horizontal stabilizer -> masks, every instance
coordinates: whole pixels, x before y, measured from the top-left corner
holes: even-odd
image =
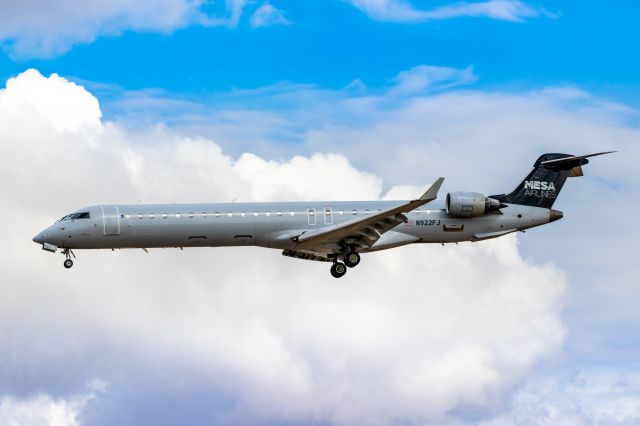
[[[615,151],[609,151],[577,156],[568,156],[563,158],[559,158],[547,160],[539,163],[548,169],[557,170],[569,170],[574,168],[588,163],[587,158],[602,155],[617,152]]]

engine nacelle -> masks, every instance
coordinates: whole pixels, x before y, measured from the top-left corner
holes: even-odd
[[[487,197],[482,194],[473,192],[452,192],[447,194],[446,201],[446,212],[449,216],[468,218],[481,216],[488,212],[499,210],[502,206],[500,201]]]

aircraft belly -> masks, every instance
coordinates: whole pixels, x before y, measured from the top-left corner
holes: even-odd
[[[370,249],[371,251],[382,250],[386,249],[400,246],[412,243],[419,241],[419,237],[402,232],[397,232],[392,230],[383,234],[381,238],[376,241]]]

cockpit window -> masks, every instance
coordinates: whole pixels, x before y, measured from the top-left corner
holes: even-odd
[[[60,219],[59,221],[73,220],[78,219],[89,219],[90,217],[90,213],[88,212],[82,212],[80,213],[76,213],[67,215]]]

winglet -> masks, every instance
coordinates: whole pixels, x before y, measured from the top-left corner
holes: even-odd
[[[428,201],[434,200],[437,198],[438,192],[444,180],[444,177],[439,177],[432,185],[419,199],[422,200],[430,200]]]

